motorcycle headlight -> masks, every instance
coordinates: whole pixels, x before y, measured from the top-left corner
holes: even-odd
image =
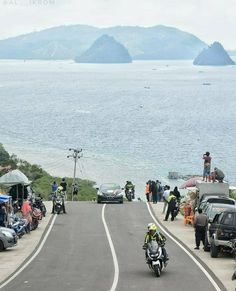
[[[13,237],[13,236],[10,232],[3,230],[2,231],[3,235],[4,235],[8,238],[12,239]]]

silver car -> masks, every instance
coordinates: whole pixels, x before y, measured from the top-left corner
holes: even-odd
[[[0,251],[2,251],[7,248],[15,246],[17,244],[18,238],[14,230],[8,228],[2,227],[0,227]]]
[[[97,203],[108,202],[114,202],[123,203],[123,201],[124,189],[120,187],[120,185],[113,183],[104,183],[106,184],[102,184],[99,188],[96,189],[98,190],[97,195]]]

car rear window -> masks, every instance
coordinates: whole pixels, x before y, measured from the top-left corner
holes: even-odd
[[[121,187],[119,185],[115,184],[111,184],[113,183],[109,184],[105,184],[101,185],[101,188],[99,188],[103,191],[108,190],[114,190],[121,189]]]
[[[222,224],[229,225],[234,225],[234,213],[226,213],[224,217],[222,222],[224,223]]]

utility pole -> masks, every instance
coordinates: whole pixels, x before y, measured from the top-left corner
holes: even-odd
[[[74,171],[73,176],[72,191],[72,200],[73,202],[74,190],[75,186],[76,172],[77,162],[79,158],[81,158],[82,155],[80,154],[82,151],[82,149],[80,149],[70,148],[69,151],[73,153],[69,155],[68,154],[67,158],[71,158],[71,156],[74,160]]]

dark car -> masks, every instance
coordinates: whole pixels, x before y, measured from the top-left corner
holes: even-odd
[[[236,239],[236,206],[228,205],[227,204],[227,208],[226,208],[220,212],[215,215],[213,220],[208,228],[205,243],[204,249],[205,251],[210,250],[212,258],[213,257],[217,257],[220,251],[223,250],[230,250],[230,242],[232,239]]]
[[[210,222],[212,222],[216,214],[223,212],[228,209],[232,209],[236,208],[236,206],[234,205],[225,204],[219,203],[210,203],[204,208],[203,213],[205,213],[207,215],[209,223]]]
[[[207,195],[201,202],[199,206],[199,208],[203,210],[204,213],[204,210],[207,206],[208,204],[213,203],[227,204],[231,205],[235,205],[235,200],[226,196],[223,196]]]
[[[123,203],[123,196],[124,194],[123,189],[120,185],[113,183],[104,183],[106,184],[102,184],[99,188],[96,189],[98,190],[97,195],[97,203],[108,202],[114,202]]]

